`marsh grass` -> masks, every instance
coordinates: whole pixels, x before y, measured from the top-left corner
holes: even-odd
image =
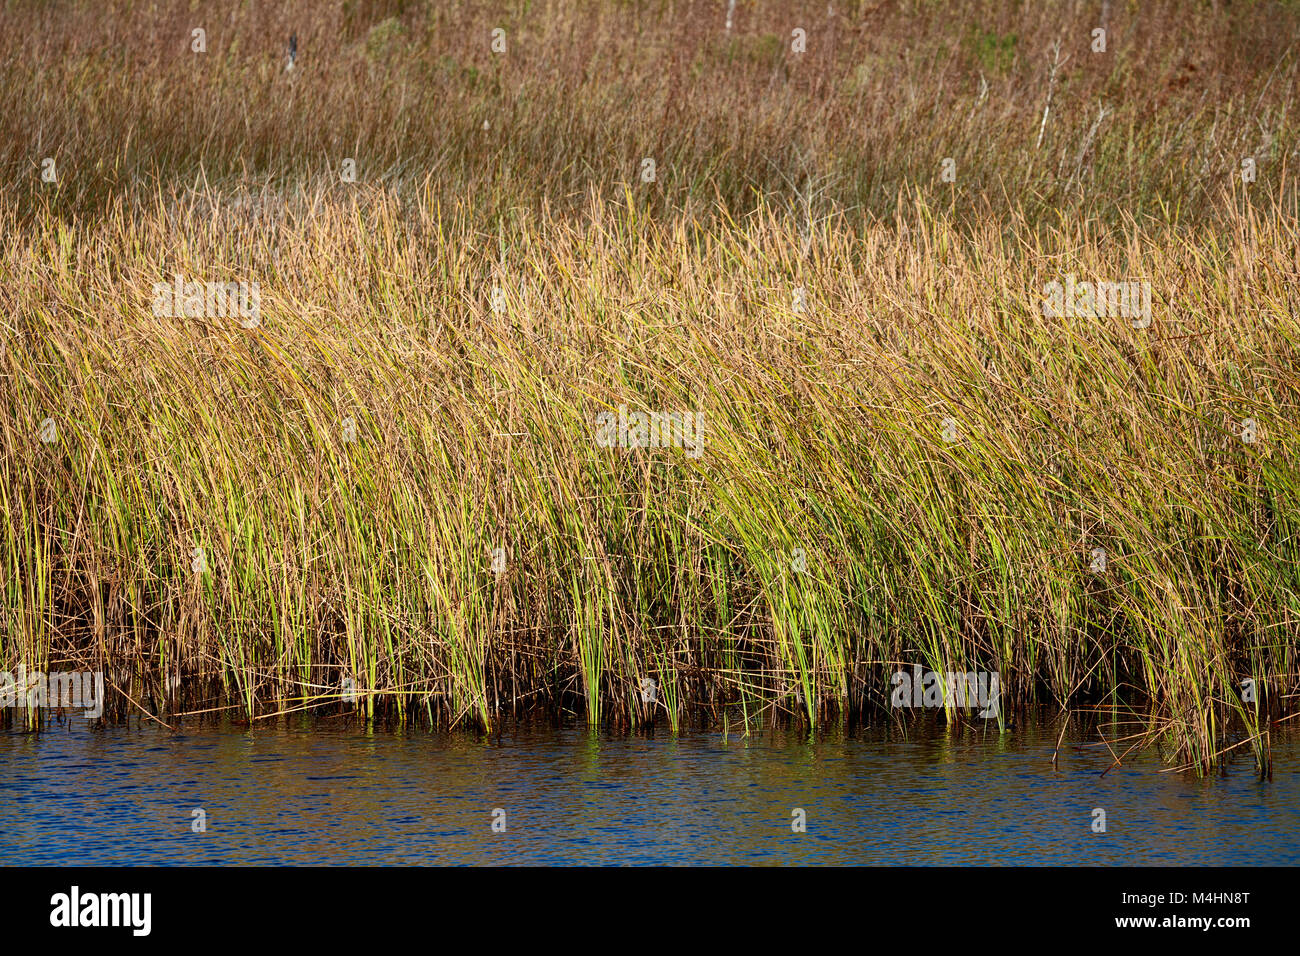
[[[201,61],[186,50],[189,16],[173,8],[147,33],[135,12],[78,6],[0,10],[7,135],[0,139],[4,354],[0,356],[3,666],[47,670],[67,661],[117,674],[130,702],[162,716],[233,706],[249,717],[334,707],[488,728],[514,716],[577,709],[593,722],[702,721],[746,728],[793,718],[813,725],[889,705],[889,673],[900,666],[1000,672],[1004,715],[1030,703],[1140,699],[1154,720],[1143,737],[1198,770],[1215,764],[1231,731],[1267,763],[1267,729],[1297,685],[1300,556],[1297,552],[1297,221],[1286,165],[1295,69],[1269,4],[1115,12],[1109,61],[1086,60],[1090,24],[1004,6],[979,14],[915,2],[808,26],[813,57],[777,56],[754,23],[791,21],[786,5],[741,5],[729,40],[706,4],[511,12],[509,55],[490,57],[488,7],[356,4],[259,16],[235,9]],[[1154,323],[1042,315],[1042,286],[1066,275],[1150,281]],[[177,273],[207,281],[257,281],[261,321],[154,317],[150,288]],[[594,419],[618,407],[703,413],[705,450],[600,448]],[[1079,49],[1053,82],[1043,144],[1036,148],[1050,81],[1041,51],[1063,31]],[[60,183],[40,184],[31,132],[59,148]],[[286,79],[271,40],[297,24],[300,67]],[[1260,179],[1247,190],[1236,175],[1244,151],[1259,157]],[[661,181],[633,185],[639,158],[653,151]],[[959,155],[959,186],[936,181],[940,157]],[[359,153],[358,183],[339,183],[337,162]],[[1177,79],[1214,76],[1215,100]],[[13,25],[48,27],[17,48]],[[654,709],[638,697],[643,677],[659,686]],[[1245,677],[1258,680],[1259,701],[1241,702]],[[1095,547],[1109,554],[1104,574],[1088,568]],[[1258,442],[1240,440],[1245,418],[1259,422]],[[37,433],[47,415],[59,426],[52,444]]]

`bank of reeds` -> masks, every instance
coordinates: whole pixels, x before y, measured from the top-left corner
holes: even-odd
[[[1004,721],[1026,703],[1140,700],[1180,761],[1208,768],[1233,733],[1267,762],[1267,729],[1299,685],[1300,550],[1297,546],[1298,235],[1285,146],[1296,71],[1270,22],[1275,4],[1115,11],[1109,66],[1087,66],[1087,11],[867,6],[808,30],[818,56],[793,60],[752,24],[723,33],[709,4],[516,10],[504,58],[470,40],[493,25],[489,8],[352,4],[256,25],[242,5],[209,29],[206,61],[186,49],[190,15],[178,7],[155,24],[168,41],[148,55],[136,11],[6,7],[0,21],[48,27],[6,62],[3,124],[22,123],[28,140],[0,139],[11,175],[0,196],[4,352],[0,359],[2,668],[102,668],[135,707],[175,715],[187,688],[255,716],[336,704],[491,727],[510,716],[578,707],[593,721],[821,722],[888,706],[897,667],[1000,673]],[[1150,282],[1153,319],[1043,314],[1044,285],[1067,277]],[[604,447],[596,416],[621,408],[702,414],[704,449]],[[257,282],[259,318],[155,316],[152,287],[177,275],[199,282]],[[41,184],[31,128],[58,145],[58,182]],[[297,23],[302,56],[290,75],[270,39]],[[1213,102],[1176,79],[1225,69]],[[1068,66],[1041,51],[1062,30],[1078,42]],[[785,26],[798,11],[777,4],[739,8]],[[1185,46],[1195,26],[1220,29],[1208,51]],[[359,182],[339,182],[340,157],[359,157]],[[960,155],[956,184],[939,180],[941,157]],[[654,154],[658,179],[639,182],[640,158]],[[1258,160],[1255,183],[1239,177],[1245,154]]]

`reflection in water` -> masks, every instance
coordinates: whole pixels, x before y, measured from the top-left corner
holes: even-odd
[[[1030,727],[1005,735],[915,727],[906,735],[891,727],[808,739],[780,731],[746,739],[696,732],[647,738],[600,735],[581,729],[537,729],[491,738],[413,730],[378,731],[326,721],[254,728],[204,727],[177,734],[135,722],[97,730],[75,721],[38,735],[0,731],[0,863],[84,864],[219,863],[442,863],[1053,864],[1300,864],[1300,737],[1274,738],[1274,780],[1258,783],[1244,759],[1225,775],[1202,780],[1168,772],[1152,757],[1100,774],[1110,760],[1103,750],[1063,747],[1057,772],[1050,765],[1057,729]],[[1094,807],[1107,810],[1107,833],[1090,831]],[[207,833],[191,832],[191,809],[206,810]],[[791,832],[792,810],[806,810],[807,833]],[[491,831],[494,807],[506,812],[506,832]]]

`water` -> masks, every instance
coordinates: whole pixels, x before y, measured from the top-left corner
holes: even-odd
[[[1154,756],[1099,774],[1111,761],[1105,748],[1063,745],[1057,772],[1050,765],[1058,728],[1029,726],[1004,737],[971,730],[949,735],[933,727],[886,728],[816,738],[777,732],[744,739],[700,732],[614,737],[575,729],[522,731],[493,738],[419,730],[375,731],[334,721],[248,728],[215,725],[178,732],[135,721],[97,730],[75,720],[39,735],[0,731],[0,864],[577,864],[1300,864],[1300,739],[1274,737],[1274,780],[1258,782],[1246,757],[1215,778],[1164,772]],[[192,809],[206,811],[206,833],[191,832]],[[1091,831],[1094,807],[1106,810],[1106,833]],[[806,812],[807,833],[791,832],[796,807]],[[493,809],[505,810],[505,833],[492,832]]]

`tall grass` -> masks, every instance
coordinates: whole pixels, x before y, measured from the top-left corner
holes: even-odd
[[[351,3],[256,14],[241,5],[209,18],[207,54],[188,53],[189,8],[27,7],[0,10],[3,91],[0,283],[7,317],[0,368],[0,578],[4,593],[0,667],[102,667],[134,703],[176,712],[175,678],[253,716],[319,705],[356,686],[364,710],[492,727],[509,715],[579,706],[593,722],[823,720],[886,703],[897,666],[1000,672],[1004,706],[1136,696],[1187,764],[1212,766],[1230,726],[1264,752],[1268,722],[1297,687],[1300,556],[1297,552],[1297,220],[1286,167],[1296,68],[1274,20],[1297,13],[1276,5],[1117,8],[1106,59],[1088,59],[1089,18],[1019,6],[864,5],[808,26],[811,53],[795,59],[784,40],[803,8],[741,3],[729,37],[715,3],[508,9],[509,53],[494,59],[487,46],[497,7]],[[1043,316],[1042,286],[1066,275],[1151,282],[1155,321]],[[261,322],[153,316],[151,286],[178,273],[199,281],[257,281]],[[595,416],[619,407],[703,413],[704,452],[600,447]],[[1054,80],[1042,52],[1062,33],[1075,44]],[[274,38],[299,33],[299,68],[286,75]],[[1243,186],[1237,173],[1244,155],[1257,158],[1259,180]],[[61,179],[42,184],[38,159],[50,149]],[[358,157],[360,182],[338,182],[341,158]],[[938,180],[943,156],[958,156],[958,184]],[[657,157],[658,182],[635,179],[645,155]],[[1261,702],[1241,702],[1246,677],[1259,681]],[[1179,76],[1210,77],[1216,100]],[[1088,569],[1095,547],[1109,554],[1104,573]]]

